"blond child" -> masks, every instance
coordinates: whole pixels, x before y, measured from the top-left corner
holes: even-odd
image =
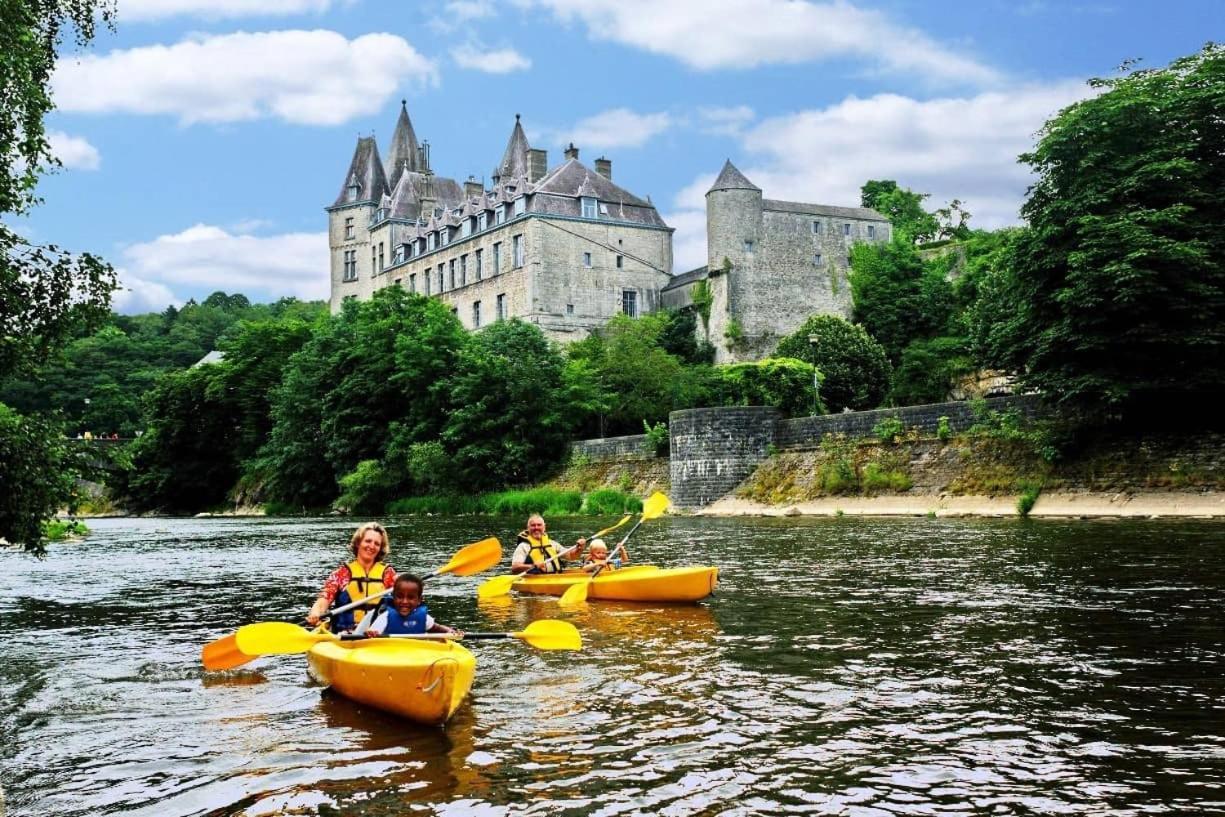
[[[581,565],[584,571],[593,573],[598,571],[613,570],[621,566],[628,561],[628,554],[624,545],[624,540],[614,548],[613,553],[620,553],[622,557],[610,556],[609,550],[603,539],[592,539],[589,545],[588,559]]]

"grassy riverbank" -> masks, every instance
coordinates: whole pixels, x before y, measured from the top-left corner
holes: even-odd
[[[536,488],[528,490],[515,490],[472,495],[440,495],[409,497],[394,501],[388,505],[387,512],[392,515],[522,515],[540,513],[550,516],[583,515],[610,515],[641,511],[642,503],[638,497],[617,490],[603,489],[587,492],[550,488]]]

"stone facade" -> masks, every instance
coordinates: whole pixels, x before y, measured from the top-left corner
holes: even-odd
[[[677,411],[670,414],[670,466],[673,504],[679,508],[694,508],[703,506],[727,494],[749,475],[767,455],[769,448],[774,442],[780,411],[772,407],[719,407]]]
[[[891,237],[891,224],[874,210],[765,199],[761,191],[728,161],[707,195],[707,266],[674,278],[661,295],[664,307],[681,308],[692,305],[694,288],[704,281],[712,297],[708,331],[700,325],[698,331],[715,346],[717,364],[757,359],[771,355],[780,340],[814,314],[831,314],[850,319],[852,304],[848,275],[850,248],[860,241],[885,242]]]
[[[331,257],[331,308],[335,313],[346,298],[368,299],[376,290],[393,285],[438,298],[451,305],[464,326],[472,330],[499,319],[517,317],[540,326],[549,337],[564,341],[580,339],[618,313],[643,314],[659,309],[661,288],[671,280],[672,232],[651,204],[612,183],[612,161],[600,157],[593,171],[578,161],[579,151],[571,145],[562,164],[547,170],[547,152],[531,148],[517,119],[490,189],[470,177],[463,185],[432,174],[427,144],[418,144],[406,111],[402,109],[385,166],[372,136],[360,139],[339,197],[328,210]]]

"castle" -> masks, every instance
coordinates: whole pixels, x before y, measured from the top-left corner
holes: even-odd
[[[697,305],[703,315],[697,331],[716,347],[716,363],[757,359],[771,353],[777,342],[815,312],[850,316],[849,249],[854,241],[888,241],[891,224],[876,211],[770,200],[728,161],[707,195],[707,266],[672,276],[672,232],[653,205],[612,182],[612,161],[597,157],[593,170],[579,161],[579,150],[570,144],[560,165],[548,169],[547,152],[529,145],[518,116],[489,188],[471,176],[462,184],[431,172],[429,143],[419,143],[403,102],[385,163],[373,136],[359,138],[339,195],[328,210],[332,312],[347,298],[368,298],[377,289],[393,285],[443,300],[469,330],[515,316],[540,327],[547,336],[562,342],[581,339],[619,313],[633,317],[663,308],[685,308]]]

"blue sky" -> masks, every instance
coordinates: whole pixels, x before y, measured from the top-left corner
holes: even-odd
[[[403,97],[419,137],[431,143],[434,170],[459,180],[490,175],[519,112],[533,146],[547,148],[552,166],[572,139],[587,162],[602,154],[612,159],[614,180],[639,196],[650,196],[675,234],[676,272],[705,263],[703,192],[728,157],[771,197],[852,206],[865,179],[888,178],[931,195],[930,208],[959,197],[983,228],[1015,223],[1029,176],[1015,161],[1050,114],[1089,93],[1085,79],[1111,75],[1126,58],[1156,68],[1225,34],[1225,3],[1220,0],[1089,0],[806,2],[796,0],[457,0],[423,3],[382,0],[118,0],[117,31],[101,33],[90,50],[64,53],[52,83],[58,109],[47,123],[64,169],[42,182],[43,207],[14,225],[33,240],[98,252],[119,268],[125,288],[114,301],[120,312],[151,311],[223,288],[264,302],[285,295],[327,297],[326,207],[338,194],[357,136],[374,133],[384,154]]]

